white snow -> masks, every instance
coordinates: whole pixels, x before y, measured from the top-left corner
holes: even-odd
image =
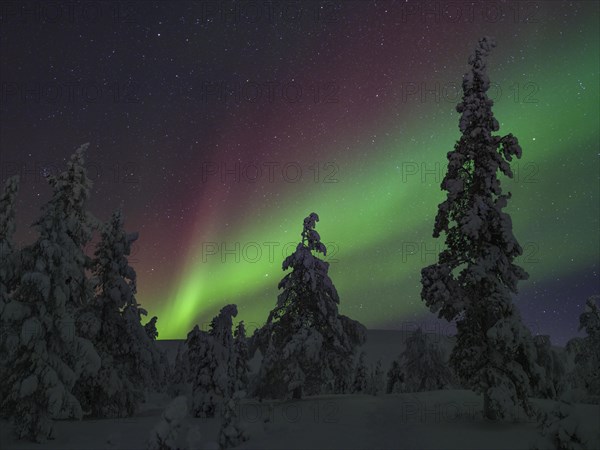
[[[528,450],[540,437],[538,426],[534,419],[522,417],[520,423],[486,421],[481,414],[483,398],[467,390],[442,390],[407,394],[355,395],[331,395],[310,397],[294,401],[259,401],[252,399],[240,400],[239,417],[250,438],[235,449],[366,449],[419,449]],[[161,415],[172,399],[167,394],[154,394],[149,396],[135,417],[130,418],[55,422],[55,440],[34,445],[37,450],[145,449],[149,432],[160,421]],[[382,369],[387,370],[396,356],[403,351],[406,334],[398,331],[369,330],[367,343],[360,349],[366,351],[366,360],[369,365],[382,358]],[[179,442],[185,447],[197,449],[217,448],[221,418],[193,418],[188,415],[181,423]],[[578,429],[589,436],[597,436],[589,450],[600,450],[600,436],[598,432],[600,420],[600,406],[578,403],[572,408],[578,421]],[[0,448],[20,450],[32,448],[32,442],[15,440],[6,421],[0,421]],[[533,404],[548,413],[556,408],[556,402],[544,399],[532,399]],[[157,341],[160,347],[168,349],[168,357],[173,360],[179,341]],[[450,343],[451,339],[437,336],[444,342]]]
[[[524,418],[521,423],[489,422],[481,417],[482,398],[469,391],[457,390],[446,390],[411,394],[369,395],[336,395],[309,397],[298,401],[269,401],[241,400],[240,418],[251,438],[235,449],[305,449],[309,448],[328,449],[400,449],[527,450],[538,438],[538,428],[534,420]],[[37,450],[145,449],[149,430],[160,420],[162,408],[154,406],[129,419],[85,420],[80,422],[58,421],[55,425],[57,439],[34,445]],[[187,438],[183,441],[204,442],[199,448],[208,448],[217,441],[220,420],[215,418],[205,419],[187,417],[181,424],[181,434]],[[600,421],[600,408],[596,405],[576,404],[574,408],[578,419],[578,428],[599,436],[588,450],[600,450],[600,437],[597,426]],[[20,450],[32,448],[32,442],[16,441],[10,436],[7,421],[0,421],[0,440],[2,448]],[[546,411],[553,409],[555,401],[534,399],[533,403]]]

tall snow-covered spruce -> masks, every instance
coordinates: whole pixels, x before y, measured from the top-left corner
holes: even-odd
[[[240,321],[237,326],[234,332],[234,365],[235,375],[234,392],[239,391],[243,391],[247,393],[248,389],[249,374],[250,370],[249,365],[249,357],[248,340],[246,336],[245,326],[243,321]]]
[[[326,248],[314,228],[319,219],[316,213],[311,213],[304,221],[301,241],[297,246],[295,252],[285,259],[282,266],[283,270],[292,269],[277,286],[282,290],[278,297],[276,306],[270,313],[266,324],[253,335],[254,345],[260,349],[263,357],[258,377],[257,393],[260,397],[279,398],[300,398],[304,395],[312,395],[330,392],[346,392],[350,387],[355,349],[366,341],[366,331],[364,326],[338,313],[339,295],[328,274],[329,264],[313,254],[314,252],[326,255]]]
[[[585,330],[586,334],[585,338],[575,338],[567,343],[567,347],[574,347],[575,379],[579,381],[578,385],[588,391],[588,403],[600,404],[600,310],[598,303],[600,300],[600,295],[595,295],[588,298],[586,302],[585,310],[580,316],[580,323],[579,330]]]
[[[8,361],[6,357],[8,351],[7,342],[8,329],[11,323],[6,320],[4,310],[6,305],[17,288],[19,279],[19,257],[20,253],[15,248],[13,240],[13,236],[15,231],[15,207],[19,184],[19,178],[15,176],[8,179],[5,184],[0,200],[0,321],[0,379],[6,379],[8,367]],[[0,383],[0,398],[5,398],[7,394],[6,389],[9,387],[4,383]],[[6,411],[2,409],[0,413],[4,417],[6,417]]]
[[[15,209],[16,201],[19,185],[19,180],[18,176],[7,178],[0,200],[0,316],[1,316],[4,306],[9,300],[10,295],[16,288],[18,280],[19,270],[19,252],[15,249],[13,238],[16,229],[15,222]],[[3,338],[0,343],[4,342]]]
[[[558,399],[565,390],[565,382],[566,382],[564,357],[556,349],[552,347],[549,335],[538,335],[534,337],[534,344],[536,348],[536,362],[542,370],[544,375],[540,381],[535,392],[537,396],[544,398]]]
[[[53,194],[52,198],[43,208],[41,217],[35,224],[40,235],[33,244],[23,249],[21,261],[22,271],[18,287],[3,309],[2,319],[7,335],[2,357],[6,363],[6,372],[2,374],[3,396],[0,400],[0,409],[9,413],[18,437],[39,441],[53,436],[52,418],[82,418],[81,405],[72,393],[72,387],[81,374],[94,374],[99,368],[100,360],[92,344],[75,333],[73,313],[76,307],[87,301],[84,246],[90,235],[90,219],[84,207],[91,183],[86,175],[83,163],[84,144],[72,157],[65,172],[49,179]]]
[[[163,366],[153,338],[140,322],[139,306],[135,298],[136,288],[136,274],[127,259],[131,252],[132,245],[138,238],[138,233],[126,233],[123,227],[123,218],[121,212],[117,211],[112,216],[110,221],[102,228],[100,241],[97,246],[92,264],[93,282],[97,294],[90,304],[79,310],[77,320],[78,330],[81,335],[92,341],[101,358],[101,367],[97,375],[82,377],[75,386],[75,392],[82,404],[83,408],[95,417],[122,417],[132,415],[143,398],[144,388],[156,387],[162,378]],[[155,328],[155,320],[148,323]]]
[[[522,249],[513,234],[511,218],[503,210],[511,196],[503,194],[497,174],[498,170],[507,177],[512,178],[510,163],[514,157],[520,158],[522,150],[512,133],[502,137],[493,135],[500,127],[491,110],[493,103],[486,93],[490,86],[486,60],[495,43],[491,38],[481,38],[468,62],[471,68],[463,77],[463,98],[456,108],[461,115],[459,125],[462,136],[448,156],[447,173],[440,187],[447,192],[447,199],[439,205],[433,235],[438,238],[442,232],[446,235],[446,248],[440,253],[438,262],[423,269],[421,296],[431,311],[450,321],[457,320],[457,341],[451,355],[451,363],[459,377],[471,388],[484,396],[484,415],[490,419],[510,417],[518,414],[518,408],[523,408],[528,415],[534,414],[527,396],[531,386],[539,377],[539,369],[535,363],[535,350],[529,330],[522,324],[518,310],[512,302],[511,295],[517,292],[517,283],[529,275],[512,261],[522,254]]]
[[[63,215],[65,229],[72,243],[72,248],[68,248],[72,254],[72,264],[69,264],[67,282],[69,286],[69,295],[67,299],[67,307],[70,312],[74,312],[79,308],[86,305],[93,296],[93,288],[86,274],[86,270],[90,269],[91,261],[84,251],[85,246],[91,241],[93,231],[98,228],[99,222],[92,214],[87,211],[87,203],[92,182],[87,176],[87,172],[85,168],[85,153],[90,144],[84,144],[78,148],[67,163],[67,170],[55,177],[49,176],[48,180],[55,193],[55,199]]]

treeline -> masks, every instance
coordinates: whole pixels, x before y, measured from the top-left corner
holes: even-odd
[[[40,216],[33,225],[39,233],[34,243],[18,249],[14,242],[16,201],[18,189],[18,176],[7,179],[0,201],[0,304],[1,323],[0,408],[3,418],[9,418],[18,437],[38,441],[54,437],[52,419],[80,419],[85,416],[108,418],[131,416],[143,400],[147,389],[162,389],[169,370],[166,358],[156,347],[156,317],[144,324],[143,318],[147,313],[136,300],[136,273],[128,262],[132,243],[138,238],[137,233],[125,233],[121,211],[116,211],[107,223],[101,223],[88,212],[87,207],[91,184],[84,167],[85,144],[70,157],[65,172],[48,178],[53,197],[42,207]],[[100,239],[91,258],[83,250],[91,241],[94,232],[99,232]]]
[[[178,354],[173,368],[157,346],[157,316],[143,323],[146,312],[136,300],[136,273],[127,260],[138,234],[125,232],[122,212],[117,210],[105,224],[88,213],[87,206],[91,185],[83,163],[87,144],[79,148],[70,159],[64,172],[47,178],[53,193],[35,224],[39,235],[33,244],[18,249],[14,242],[18,176],[7,179],[0,201],[0,273],[1,355],[0,376],[3,382],[0,388],[2,417],[10,421],[18,438],[40,442],[54,437],[53,421],[58,419],[107,418],[129,417],[135,414],[148,392],[163,391],[173,395],[188,394],[183,399],[178,396],[165,411],[161,421],[150,433],[149,448],[175,448],[178,428],[186,413],[198,417],[220,417],[219,447],[233,447],[248,437],[238,423],[237,408],[240,399],[250,396],[261,398],[301,398],[306,395],[352,392],[355,351],[366,340],[366,329],[361,324],[338,313],[339,295],[328,274],[329,264],[315,255],[328,251],[315,228],[318,217],[314,212],[305,219],[297,248],[283,263],[282,270],[292,269],[279,283],[281,293],[264,326],[247,338],[243,320],[233,330],[233,320],[237,315],[237,305],[226,305],[212,321],[209,330],[192,329]],[[263,356],[259,373],[250,378],[249,361],[259,348]],[[92,258],[84,252],[96,231],[100,234]]]

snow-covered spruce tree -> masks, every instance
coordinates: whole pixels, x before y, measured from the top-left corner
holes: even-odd
[[[6,348],[9,323],[5,321],[4,308],[7,303],[16,289],[18,284],[20,271],[19,253],[15,248],[13,240],[13,236],[15,231],[15,207],[19,184],[19,178],[16,176],[8,179],[5,184],[4,189],[0,198],[0,357],[0,379],[4,380],[7,376],[7,358],[8,348]],[[8,386],[0,382],[0,398],[6,398]],[[5,418],[7,411],[0,410],[0,415]]]
[[[549,449],[564,450],[590,450],[597,447],[598,439],[598,431],[594,424],[583,417],[571,403],[562,400],[556,403],[555,408],[548,413],[538,414],[540,434],[530,447],[531,450],[545,450]]]
[[[513,260],[522,254],[522,249],[513,234],[510,215],[502,211],[511,196],[503,194],[497,172],[512,178],[510,162],[514,156],[521,158],[521,148],[512,133],[502,137],[492,135],[500,128],[491,110],[493,102],[486,94],[490,84],[485,60],[495,44],[490,38],[482,38],[469,61],[471,68],[463,78],[463,97],[456,109],[461,115],[459,126],[462,136],[448,156],[448,169],[441,186],[447,193],[447,199],[439,205],[433,235],[438,238],[442,232],[446,234],[446,248],[439,254],[439,262],[423,269],[421,296],[431,311],[450,321],[457,320],[457,341],[451,355],[451,363],[462,382],[484,396],[484,415],[490,419],[509,417],[523,408],[527,414],[534,414],[527,397],[531,386],[540,376],[535,360],[535,351],[529,330],[522,324],[518,310],[512,302],[511,294],[517,292],[517,283],[529,277],[522,268],[514,264]]]
[[[371,369],[370,377],[369,382],[369,394],[377,396],[381,394],[384,390],[384,383],[382,366],[380,358],[375,365],[375,367]]]
[[[565,366],[562,357],[551,345],[550,336],[546,335],[538,335],[533,337],[536,350],[536,362],[542,370],[544,375],[536,387],[535,393],[542,398],[557,399],[564,390],[565,386]]]
[[[387,373],[386,393],[399,393],[404,391],[404,373],[401,365],[399,359],[393,361],[391,366]]]
[[[177,353],[175,359],[169,379],[168,392],[170,396],[187,395],[191,398],[191,381],[192,379],[190,369],[190,360],[186,342],[184,341],[178,345]]]
[[[352,393],[367,393],[369,386],[369,375],[367,366],[365,360],[365,353],[361,352],[355,367],[352,388]]]
[[[242,396],[241,392],[237,392],[232,395],[228,395],[224,400],[221,410],[221,424],[218,439],[220,449],[224,450],[235,447],[248,440],[248,436],[244,428],[241,426],[238,414],[239,408],[239,401]]]
[[[147,450],[176,450],[182,448],[179,443],[180,439],[180,434],[183,422],[187,415],[188,410],[187,404],[187,400],[185,396],[179,396],[171,401],[162,413],[160,421],[154,427],[150,432],[150,436],[147,442]]]
[[[219,360],[225,362],[215,372],[215,377],[226,380],[227,384],[225,394],[230,395],[234,392],[237,377],[236,370],[234,347],[233,326],[233,319],[238,313],[236,304],[231,304],[222,308],[217,316],[212,319],[209,330],[209,334],[213,337],[216,343],[214,348]]]
[[[235,364],[233,352],[233,336],[232,331],[233,319],[237,314],[237,305],[226,305],[212,321],[208,332],[203,331],[196,325],[188,335],[186,343],[188,351],[190,374],[193,392],[192,399],[192,414],[196,417],[214,417],[217,408],[225,398],[233,393],[235,382]]]
[[[125,347],[132,357],[133,367],[132,371],[134,375],[139,381],[144,388],[145,392],[152,391],[163,391],[165,384],[165,379],[168,372],[168,360],[165,354],[158,347],[155,340],[148,336],[142,320],[142,316],[146,316],[147,312],[137,301],[134,296],[131,303],[126,305],[122,313],[125,320],[129,341]]]
[[[87,211],[87,203],[92,182],[87,176],[84,156],[90,143],[86,143],[79,147],[71,157],[67,164],[67,170],[55,176],[47,177],[55,193],[56,200],[63,213],[67,232],[73,243],[72,254],[73,264],[70,265],[67,281],[69,285],[69,296],[67,300],[67,309],[74,314],[77,309],[86,305],[93,296],[93,288],[85,273],[91,266],[91,260],[84,252],[85,247],[91,240],[93,231],[99,227],[99,221]]]
[[[85,301],[85,257],[82,248],[88,238],[87,216],[83,207],[88,194],[89,183],[82,165],[82,153],[86,146],[82,146],[72,158],[67,171],[49,180],[53,191],[52,199],[43,207],[41,218],[35,223],[40,236],[33,244],[23,249],[22,273],[18,288],[4,308],[2,318],[6,331],[6,354],[1,355],[6,363],[7,373],[2,375],[7,395],[1,399],[0,409],[8,412],[18,437],[39,441],[52,436],[52,418],[82,418],[81,405],[72,394],[73,385],[81,374],[94,374],[101,364],[98,355],[90,342],[76,335],[73,310]]]
[[[583,338],[579,337],[575,337],[568,341],[565,346],[565,368],[566,372],[565,381],[567,390],[578,389],[583,388],[584,383],[580,376],[581,375],[576,366],[575,359],[583,346]]]
[[[19,187],[19,177],[15,176],[7,179],[4,188],[0,197],[0,314],[2,313],[4,305],[8,302],[10,294],[15,290],[17,285],[19,272],[18,268],[19,264],[18,258],[19,252],[15,249],[13,238],[16,229],[15,222],[15,212],[16,200]]]
[[[161,380],[161,362],[153,338],[148,335],[146,327],[142,326],[139,318],[131,309],[137,309],[136,294],[136,274],[128,261],[132,245],[138,237],[137,233],[126,233],[123,227],[123,218],[121,212],[117,211],[112,216],[110,221],[102,228],[101,239],[97,245],[92,265],[96,295],[90,304],[79,310],[77,321],[78,333],[92,341],[101,358],[101,367],[97,375],[81,377],[77,383],[74,391],[85,411],[96,417],[125,417],[133,414],[144,397],[144,388],[152,386]]]
[[[403,388],[403,392],[417,392],[443,389],[447,388],[451,381],[452,377],[450,370],[439,347],[423,332],[420,327],[407,338],[405,351],[400,354],[399,363],[402,372]]]
[[[234,343],[235,373],[236,381],[234,385],[234,391],[241,391],[248,392],[248,375],[250,370],[249,367],[249,353],[244,322],[240,320],[234,332]]]
[[[311,213],[304,221],[301,241],[293,254],[284,259],[282,270],[292,269],[277,286],[282,290],[278,297],[276,307],[272,310],[264,327],[258,330],[253,337],[264,358],[258,375],[256,394],[260,397],[279,398],[300,398],[304,395],[313,395],[325,392],[345,392],[350,387],[355,348],[365,342],[366,331],[363,325],[338,313],[339,296],[336,289],[328,275],[329,264],[313,254],[314,252],[326,255],[326,248],[314,228],[319,219],[316,213]]]
[[[586,302],[585,312],[580,315],[580,330],[585,330],[586,336],[581,340],[580,347],[575,356],[576,370],[581,381],[589,396],[588,401],[595,404],[600,404],[600,310],[598,306],[600,299],[599,294],[588,298]]]

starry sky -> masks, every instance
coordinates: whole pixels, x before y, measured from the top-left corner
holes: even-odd
[[[577,335],[578,317],[588,296],[599,292],[599,180],[599,2],[297,1],[85,2],[3,2],[0,11],[0,182],[18,172],[21,176],[16,239],[23,246],[37,237],[31,225],[50,192],[43,176],[62,170],[69,155],[81,144],[89,141],[88,174],[94,182],[89,208],[96,217],[106,221],[117,207],[124,211],[127,229],[141,232],[130,260],[138,275],[138,300],[158,320],[159,338],[183,338],[196,322],[204,326],[225,303],[237,303],[240,318],[252,328],[263,324],[276,301],[282,261],[299,241],[303,218],[313,211],[321,216],[317,228],[329,250],[330,275],[340,293],[340,311],[372,328],[399,329],[420,322],[431,331],[452,329],[427,311],[420,299],[420,268],[433,262],[443,242],[431,238],[437,206],[445,197],[439,186],[445,171],[446,155],[460,136],[456,108],[468,56],[481,36],[494,36],[498,45],[489,59],[490,91],[501,134],[514,133],[523,148],[523,158],[513,164],[516,178],[502,183],[514,195],[506,210],[512,215],[515,235],[525,250],[519,262],[530,274],[515,299],[526,323],[535,334],[549,334],[556,345]]]

